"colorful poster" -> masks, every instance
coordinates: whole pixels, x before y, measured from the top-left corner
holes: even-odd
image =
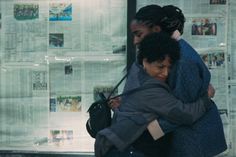
[[[208,18],[197,18],[192,20],[192,35],[217,35],[217,24],[212,20]]]
[[[224,53],[222,52],[214,52],[216,53],[212,53],[202,54],[200,55],[204,62],[208,67],[210,69],[223,66],[224,64],[225,59],[224,57]]]
[[[72,19],[72,4],[62,3],[51,3],[49,9],[49,20],[52,21],[71,21]]]
[[[77,112],[81,111],[81,96],[59,96],[58,98],[57,96],[57,101],[56,112]]]
[[[30,20],[39,18],[39,5],[37,4],[14,4],[14,16],[16,20]]]

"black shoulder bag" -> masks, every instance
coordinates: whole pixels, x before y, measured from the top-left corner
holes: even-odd
[[[111,125],[111,119],[112,121],[111,114],[111,109],[109,106],[108,101],[112,99],[126,95],[128,95],[138,91],[150,88],[155,88],[158,86],[148,86],[148,85],[135,88],[131,90],[129,90],[121,94],[111,97],[114,92],[126,77],[128,75],[126,74],[114,88],[106,99],[103,93],[99,93],[100,98],[101,99],[93,103],[92,104],[89,108],[87,112],[89,112],[89,118],[86,123],[86,128],[91,137],[95,138],[97,133],[101,130]]]
[[[103,93],[99,93],[100,100],[93,102],[89,108],[87,112],[89,113],[89,118],[86,123],[86,128],[91,137],[95,138],[97,133],[98,132],[103,129],[111,125],[111,109],[109,106],[108,101],[116,98],[123,95],[123,94],[118,95],[112,98],[111,97],[112,95],[118,87],[123,81],[126,78],[127,74],[118,82],[118,83],[113,89],[110,93],[108,97],[106,98]]]

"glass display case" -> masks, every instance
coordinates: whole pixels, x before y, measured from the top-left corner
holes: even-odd
[[[127,15],[127,2],[122,0],[79,0],[29,0],[0,0],[0,46],[1,44],[0,56],[0,151],[6,150],[10,151],[65,152],[93,152],[94,140],[89,135],[86,130],[85,124],[88,117],[87,109],[95,99],[97,90],[106,92],[123,77],[126,65]],[[122,85],[118,90],[122,90]]]

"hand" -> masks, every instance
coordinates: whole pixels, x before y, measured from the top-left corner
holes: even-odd
[[[177,40],[178,41],[179,40],[181,35],[179,31],[177,30],[175,30],[172,35],[171,38]]]
[[[215,94],[215,90],[213,86],[211,85],[213,84],[209,84],[208,89],[208,96],[209,98],[213,98]]]
[[[114,99],[111,99],[109,102],[110,107],[113,109],[114,109],[120,106],[121,99],[122,98],[118,97]]]

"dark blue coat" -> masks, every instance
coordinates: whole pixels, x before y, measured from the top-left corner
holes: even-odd
[[[212,107],[204,116],[191,126],[185,127],[184,126],[177,129],[173,132],[173,146],[170,150],[173,157],[211,157],[225,151],[227,147],[224,134],[222,121],[216,105],[212,102],[213,103]],[[176,97],[184,102],[188,103],[194,101],[206,91],[208,87],[210,80],[210,75],[209,71],[197,52],[185,41],[182,38],[179,42],[181,49],[181,58],[179,62],[173,70],[169,78],[169,84],[173,91],[173,93]],[[163,130],[168,131],[168,127]]]

